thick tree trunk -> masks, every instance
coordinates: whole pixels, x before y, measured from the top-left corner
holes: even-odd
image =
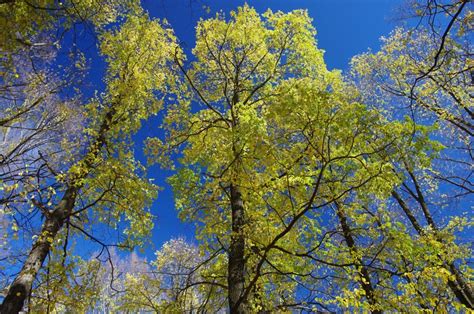
[[[74,207],[77,193],[77,188],[69,188],[65,193],[61,201],[52,213],[45,216],[45,220],[41,229],[41,233],[32,248],[21,270],[10,287],[1,307],[1,314],[17,313],[21,311],[25,303],[31,292],[33,283],[45,259],[49,252],[52,242],[64,224],[65,219]]]
[[[373,306],[376,306],[377,302],[374,293],[374,289],[372,285],[370,275],[366,266],[362,266],[362,260],[357,257],[357,261],[361,266],[359,273],[362,278],[359,282],[365,293],[368,303]],[[340,205],[336,203],[337,213],[342,230],[345,241],[351,252],[351,253],[356,251],[356,244],[351,232],[351,229],[347,221],[346,215]],[[379,314],[383,312],[379,310],[372,310],[370,313]]]
[[[231,241],[229,249],[228,262],[228,297],[230,313],[235,314],[245,313],[245,308],[246,300],[243,300],[243,296],[245,287],[245,238],[243,234],[244,218],[244,210],[242,196],[239,188],[231,184],[230,189],[231,202],[232,220],[232,232]]]

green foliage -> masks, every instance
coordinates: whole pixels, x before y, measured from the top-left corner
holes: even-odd
[[[168,135],[164,143],[157,139],[147,139],[147,150],[152,159],[159,160],[163,165],[173,167],[167,154],[173,154],[180,147],[179,171],[168,180],[173,187],[180,218],[196,223],[203,249],[210,253],[228,249],[232,236],[229,185],[239,186],[245,210],[245,222],[241,230],[245,238],[246,282],[251,310],[283,308],[297,298],[296,287],[302,282],[316,290],[326,282],[313,279],[337,274],[342,279],[334,281],[334,299],[329,302],[323,298],[318,301],[327,304],[336,303],[346,309],[394,309],[393,305],[382,302],[385,290],[375,291],[376,303],[369,304],[364,291],[353,286],[364,281],[360,274],[360,261],[375,255],[387,252],[398,243],[385,233],[394,226],[391,213],[381,205],[374,217],[360,208],[385,203],[394,188],[402,182],[396,166],[410,159],[427,167],[442,146],[429,138],[430,128],[416,125],[412,120],[390,122],[377,111],[355,101],[353,88],[344,83],[339,72],[326,70],[322,56],[313,37],[315,33],[305,12],[297,11],[288,14],[268,12],[261,17],[251,8],[244,6],[231,14],[229,21],[223,15],[198,23],[197,42],[193,52],[196,60],[185,73],[190,92],[195,95],[168,109],[164,127]],[[324,221],[337,203],[348,204],[345,214],[352,227],[372,245],[349,248],[340,245],[340,237],[331,236],[339,226]],[[211,266],[226,285],[226,259]],[[386,259],[376,258],[384,268],[394,258],[388,252]],[[393,284],[389,275],[387,285]]]
[[[470,193],[469,176],[461,173],[470,167],[470,137],[472,133],[472,61],[465,45],[473,12],[460,16],[466,25],[455,24],[456,33],[436,40],[427,29],[407,30],[397,28],[383,43],[381,50],[354,57],[351,78],[344,78],[339,70],[328,71],[315,38],[316,32],[306,11],[259,13],[248,5],[198,22],[192,56],[186,57],[167,21],[152,20],[134,0],[98,2],[18,1],[0,5],[0,38],[2,85],[24,82],[22,89],[5,91],[4,95],[20,94],[21,101],[8,103],[0,120],[0,130],[6,137],[15,126],[47,121],[30,140],[50,138],[50,143],[21,150],[10,142],[5,151],[20,151],[15,158],[1,158],[0,169],[10,169],[11,175],[0,175],[0,199],[13,223],[7,228],[15,240],[21,235],[31,237],[26,228],[37,213],[46,221],[62,210],[68,191],[73,194],[72,205],[62,215],[62,227],[56,234],[46,231],[32,235],[33,248],[41,241],[49,243],[47,263],[39,274],[28,310],[39,312],[87,312],[98,306],[105,311],[197,312],[226,310],[233,286],[230,264],[241,263],[243,287],[240,292],[243,312],[274,312],[331,310],[353,312],[395,312],[466,311],[469,306],[459,295],[472,293],[471,250],[462,240],[473,221],[451,209],[447,202]],[[149,210],[160,189],[148,179],[147,168],[135,159],[133,137],[145,121],[164,108],[163,137],[148,138],[144,144],[148,160],[174,172],[169,178],[180,219],[196,224],[198,247],[179,239],[165,243],[152,262],[120,268],[118,278],[110,266],[75,256],[74,241],[92,240],[102,248],[111,264],[121,265],[109,244],[128,249],[146,244],[156,218]],[[79,19],[94,29],[99,40],[98,50],[106,62],[105,89],[84,103],[79,92],[69,100],[53,91],[65,81],[49,67],[61,43],[52,34],[56,26],[68,31]],[[33,75],[23,59],[42,44],[50,48],[33,56],[42,69]],[[80,78],[87,70],[85,56],[77,54],[71,67]],[[111,231],[119,235],[113,244],[101,236]],[[446,184],[456,185],[464,194],[446,188]],[[116,280],[117,291],[103,285]],[[64,132],[77,123],[74,135]],[[461,2],[448,8],[452,14]],[[235,253],[241,243],[244,252]],[[415,3],[416,14],[423,14]]]

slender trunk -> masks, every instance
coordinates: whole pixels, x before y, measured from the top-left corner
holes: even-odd
[[[367,299],[370,305],[376,306],[377,302],[374,294],[375,290],[372,285],[370,275],[367,267],[363,266],[361,258],[357,258],[357,261],[361,266],[359,273],[362,278],[359,282],[365,293]],[[346,243],[350,250],[351,254],[357,250],[356,244],[351,232],[346,216],[341,206],[336,202],[337,211],[337,215],[342,229],[344,238]],[[372,310],[370,313],[379,314],[383,312],[379,310]]]
[[[456,266],[452,263],[445,263],[445,268],[449,271],[455,276],[455,280],[449,280],[448,285],[451,290],[458,300],[460,302],[465,306],[471,309],[474,309],[474,294],[471,287],[465,280],[460,273]],[[423,235],[424,231],[411,210],[407,204],[397,192],[393,190],[392,195],[398,203],[408,218],[419,235]],[[427,207],[424,201],[422,208],[426,218],[430,226],[437,232],[436,226]],[[437,241],[442,242],[438,238]]]
[[[422,190],[414,173],[411,171],[409,166],[405,163],[405,167],[408,173],[412,180],[416,190],[416,197],[414,193],[413,193],[415,200],[419,203],[428,224],[433,230],[437,231],[437,227],[432,216],[424,197]]]
[[[41,231],[40,235],[34,244],[21,270],[10,287],[1,307],[1,314],[17,313],[21,311],[26,300],[30,295],[33,283],[45,259],[48,254],[53,240],[64,224],[64,220],[71,212],[74,207],[77,193],[77,188],[69,188],[65,193],[61,201],[56,208],[54,212],[46,216]]]
[[[414,228],[417,232],[419,235],[423,234],[423,229],[410,209],[406,203],[402,198],[396,191],[392,191],[392,195],[398,203],[404,212]]]
[[[451,272],[456,277],[455,281],[451,280],[448,281],[448,284],[453,292],[456,296],[460,302],[470,309],[474,309],[474,294],[470,285],[465,280],[457,268],[453,263],[449,263],[448,266]]]
[[[231,241],[229,249],[228,262],[228,297],[230,313],[235,314],[245,313],[245,308],[246,300],[243,300],[245,277],[245,238],[243,234],[244,218],[244,210],[242,196],[239,188],[231,184],[230,189],[232,220],[232,232]]]

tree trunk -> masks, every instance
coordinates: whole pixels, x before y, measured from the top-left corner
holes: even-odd
[[[231,202],[232,220],[232,234],[228,257],[228,297],[230,312],[232,314],[238,314],[245,313],[245,308],[246,300],[243,299],[245,280],[245,239],[243,234],[244,218],[244,210],[242,196],[239,188],[231,184],[230,189]]]
[[[450,280],[447,282],[453,292],[461,303],[470,309],[474,309],[474,294],[469,284],[465,280],[460,273],[456,266],[452,263],[448,264],[451,273],[455,275],[456,281]]]
[[[85,167],[85,171],[80,175],[74,178],[72,184],[69,184],[61,200],[52,213],[44,212],[45,220],[42,226],[42,229],[37,241],[34,244],[21,270],[10,287],[6,296],[0,308],[1,314],[18,313],[23,307],[26,299],[30,296],[33,283],[44,261],[50,250],[51,245],[56,236],[63,226],[65,219],[69,217],[73,211],[78,193],[82,185],[81,181],[93,167],[94,160],[99,155],[101,148],[106,144],[106,134],[110,129],[115,109],[112,107],[106,114],[99,130],[97,139],[89,146],[89,152],[83,160]]]
[[[57,234],[64,224],[65,217],[73,211],[77,193],[77,188],[71,187],[65,193],[61,201],[52,213],[45,216],[45,220],[42,226],[41,232],[38,238],[34,244],[21,270],[10,287],[1,307],[1,314],[17,313],[21,311],[27,299],[31,293],[33,283],[45,259],[49,252],[51,245]]]
[[[370,275],[367,267],[363,266],[361,258],[357,258],[357,262],[362,266],[359,271],[359,275],[363,278],[359,282],[365,293],[368,303],[373,306],[376,306],[377,302],[375,298],[374,291],[371,281]],[[336,201],[337,214],[343,233],[345,241],[351,252],[351,254],[356,251],[356,244],[354,239],[351,233],[351,230],[344,212],[340,206]],[[370,313],[379,314],[383,312],[379,310],[372,310]]]

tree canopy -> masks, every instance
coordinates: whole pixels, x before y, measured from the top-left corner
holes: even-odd
[[[466,312],[474,309],[470,239],[472,192],[473,72],[472,51],[473,7],[467,0],[407,2],[405,12],[419,23],[414,27],[398,27],[382,41],[380,50],[353,56],[349,71],[328,70],[316,39],[317,34],[307,10],[259,12],[247,3],[228,13],[220,12],[197,23],[194,48],[183,48],[168,21],[151,18],[138,1],[8,1],[0,1],[0,74],[0,136],[0,203],[5,255],[0,255],[4,292],[0,313],[37,312],[128,312],[185,313],[216,312],[229,313],[316,312]],[[177,237],[165,243],[151,262],[132,251],[152,244],[150,236],[156,222],[152,204],[159,190],[148,170],[156,164],[168,175],[178,217],[196,228],[195,240]],[[92,80],[86,52],[77,40],[78,35],[94,41],[97,55],[104,63],[101,84],[86,92]],[[159,120],[143,143],[135,140],[145,121],[157,115]],[[140,162],[136,149],[144,150],[148,163]],[[81,248],[89,244],[97,248],[92,256]]]

